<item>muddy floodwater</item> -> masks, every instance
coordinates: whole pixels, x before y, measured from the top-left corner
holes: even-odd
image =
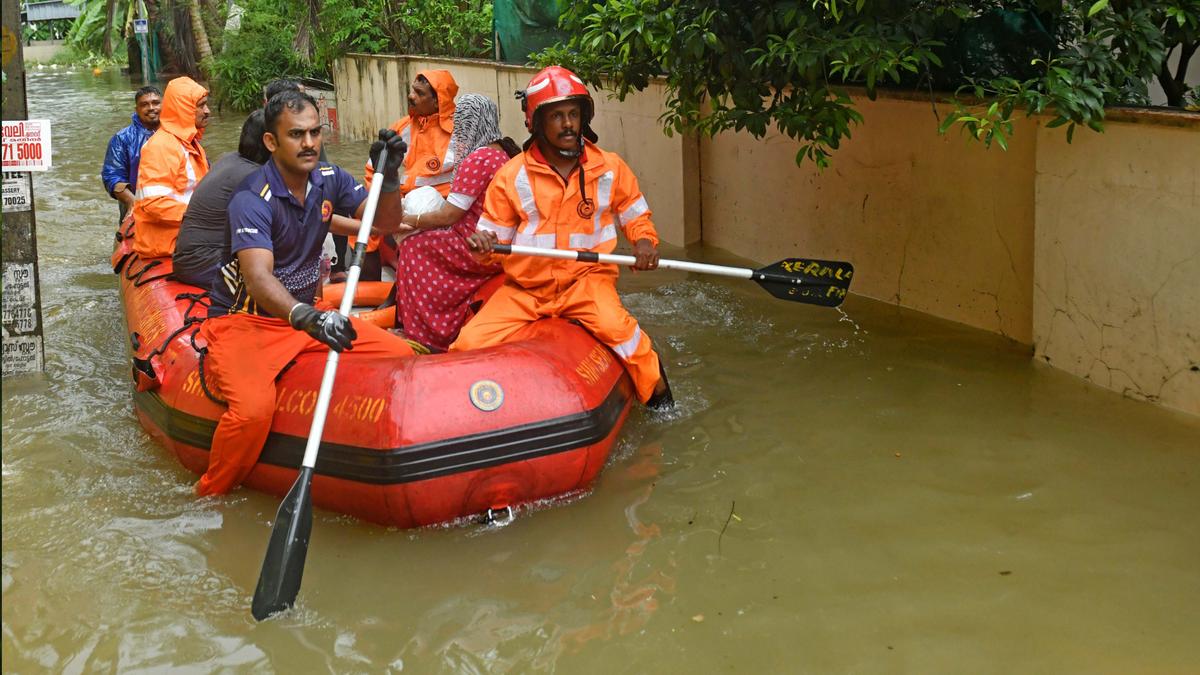
[[[1200,419],[1135,402],[1030,360],[1029,349],[993,335],[855,296],[839,311],[776,300],[752,283],[671,272],[622,274],[623,298],[667,357],[679,410],[663,416],[634,409],[613,456],[589,496],[523,513],[507,527],[468,525],[412,531],[390,530],[318,510],[297,610],[259,625],[248,612],[278,499],[243,490],[224,498],[196,499],[191,475],[141,429],[132,410],[123,318],[108,261],[117,211],[97,178],[106,141],[130,117],[132,84],[116,73],[35,69],[29,76],[30,117],[53,120],[54,169],[35,178],[47,375],[3,382],[3,671],[15,673],[169,672],[504,673],[1198,673],[1200,664]],[[204,141],[212,160],[235,147],[242,115],[218,114]],[[360,175],[366,143],[331,144],[330,158]],[[673,249],[669,256],[750,265],[718,250]]]

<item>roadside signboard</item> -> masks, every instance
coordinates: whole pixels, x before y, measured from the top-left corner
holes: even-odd
[[[3,197],[2,212],[6,214],[30,211],[32,207],[32,193],[29,173],[3,173]]]
[[[134,34],[148,34],[148,19],[134,19],[133,23],[134,27]]]
[[[2,157],[2,171],[8,172],[46,171],[51,168],[52,149],[51,142],[51,124],[49,120],[4,120],[2,124],[3,134]]]

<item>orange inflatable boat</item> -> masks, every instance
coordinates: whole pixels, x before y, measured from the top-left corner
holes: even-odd
[[[585,492],[604,466],[633,400],[632,383],[615,355],[578,325],[551,318],[529,326],[522,340],[478,351],[424,355],[398,361],[342,354],[311,490],[315,506],[384,525],[408,528],[485,515],[508,514],[517,505]],[[208,297],[201,289],[172,280],[170,259],[142,260],[132,253],[128,240],[119,242],[114,256],[132,355],[135,411],[144,427],[194,473],[204,473],[215,424],[225,408],[204,375],[199,325],[206,317]],[[277,380],[277,406],[271,433],[245,486],[281,497],[296,480],[325,363],[324,354],[301,355]],[[389,310],[368,318],[377,323],[388,323]],[[367,285],[359,297],[377,290]]]

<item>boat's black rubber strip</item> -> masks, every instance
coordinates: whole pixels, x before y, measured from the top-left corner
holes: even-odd
[[[323,442],[315,467],[316,474],[364,483],[383,485],[405,483],[490,467],[567,451],[593,444],[612,433],[631,394],[619,382],[600,406],[591,410],[537,423],[388,450],[380,450]],[[175,441],[208,450],[217,422],[168,407],[157,391],[135,392],[133,401],[166,435]],[[271,432],[258,462],[296,469],[300,467],[306,442],[306,438]]]

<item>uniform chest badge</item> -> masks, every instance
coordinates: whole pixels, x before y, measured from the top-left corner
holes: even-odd
[[[586,198],[579,202],[576,209],[577,215],[581,218],[589,218],[593,216],[595,212],[595,206],[594,201],[590,198]]]
[[[425,165],[429,171],[437,171],[441,166],[441,162],[437,157],[428,159]]]
[[[327,223],[330,222],[333,214],[333,207],[330,200],[323,200],[321,208],[322,221]]]

